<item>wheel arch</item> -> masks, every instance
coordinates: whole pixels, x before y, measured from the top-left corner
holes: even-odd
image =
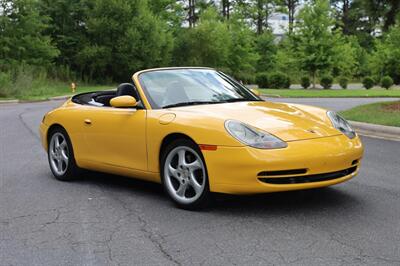
[[[161,167],[161,159],[164,151],[167,147],[169,144],[178,139],[186,139],[192,142],[197,145],[199,144],[193,139],[193,138],[186,134],[182,133],[174,132],[176,133],[170,133],[164,137],[162,141],[161,142],[160,149],[158,155],[158,156],[159,167]],[[203,158],[203,155],[200,149],[200,154]]]
[[[53,124],[48,128],[46,136],[47,143],[49,143],[51,134],[55,129],[60,128],[66,131],[66,130],[61,124],[55,123]]]
[[[161,166],[161,161],[163,153],[167,146],[174,141],[178,139],[186,139],[196,144],[197,145],[196,141],[194,141],[194,139],[187,135],[183,133],[179,133],[175,132],[177,133],[171,133],[165,136],[162,141],[160,146],[159,153],[159,162]]]

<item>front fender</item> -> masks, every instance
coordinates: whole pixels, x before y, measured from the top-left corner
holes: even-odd
[[[172,111],[170,117],[175,117],[167,122],[165,120],[166,114],[165,110],[152,110],[148,112],[147,123],[147,138],[148,160],[148,170],[154,172],[159,172],[159,161],[160,149],[163,141],[168,135],[176,133],[185,135],[192,139],[195,143],[230,147],[243,147],[244,145],[235,139],[226,132],[223,119],[206,117],[201,117],[194,115],[188,114],[184,116],[180,115],[174,116]]]

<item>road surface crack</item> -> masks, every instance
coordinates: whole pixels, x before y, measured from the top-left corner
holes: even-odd
[[[172,263],[176,265],[183,265],[171,255],[164,246],[164,242],[167,242],[163,236],[152,231],[150,226],[148,224],[147,220],[143,217],[143,213],[137,209],[133,209],[128,206],[129,205],[119,198],[112,195],[111,197],[113,198],[121,204],[122,208],[126,210],[128,214],[118,220],[120,221],[127,217],[131,216],[135,216],[139,223],[139,229],[143,234],[157,249],[163,256],[165,258]],[[112,252],[112,248],[110,244],[113,240],[113,236],[119,231],[122,226],[121,224],[111,233],[109,238],[107,242],[109,257],[111,261],[113,257]]]
[[[22,112],[18,114],[18,118],[19,120],[22,124],[35,139],[40,141],[40,137],[35,133],[37,132],[34,132],[24,120],[23,117],[23,115],[31,110],[31,108],[28,108],[26,109]]]

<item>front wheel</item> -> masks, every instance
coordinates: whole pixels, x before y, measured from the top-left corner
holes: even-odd
[[[67,133],[63,128],[55,128],[50,134],[49,142],[48,147],[48,159],[51,171],[56,179],[63,181],[69,181],[77,178],[78,172],[78,168],[75,162],[73,151],[71,143]]]
[[[173,142],[168,146],[163,154],[161,161],[161,168],[162,182],[165,190],[172,200],[180,207],[186,209],[198,209],[206,206],[210,199],[210,195],[207,171],[205,163],[200,151],[197,145],[189,140],[181,139]]]

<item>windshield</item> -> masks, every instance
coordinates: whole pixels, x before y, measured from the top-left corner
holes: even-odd
[[[189,105],[222,103],[240,101],[262,101],[259,97],[255,95],[242,85],[235,81],[231,78],[221,72],[210,69],[169,69],[165,70],[156,70],[143,73],[139,75],[139,80],[151,105],[155,109]]]

